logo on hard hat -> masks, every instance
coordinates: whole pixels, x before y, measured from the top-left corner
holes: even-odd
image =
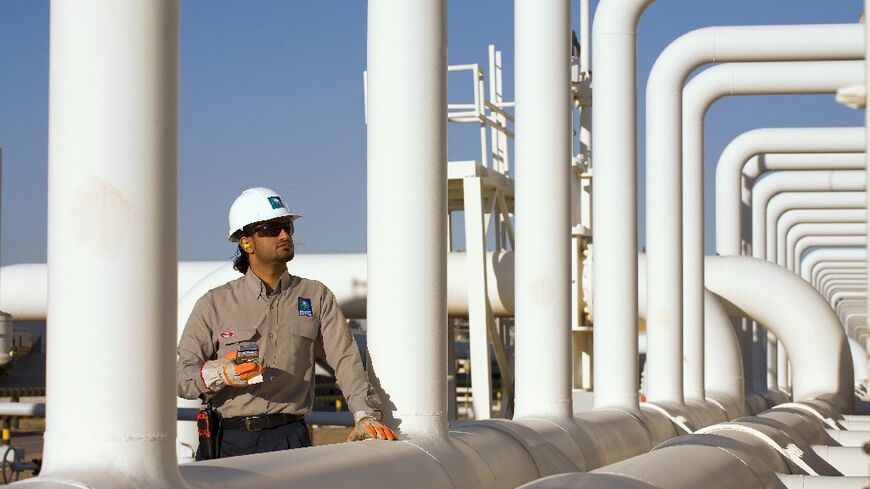
[[[279,209],[284,207],[284,205],[280,197],[278,196],[272,196],[267,198],[273,210],[274,209]]]

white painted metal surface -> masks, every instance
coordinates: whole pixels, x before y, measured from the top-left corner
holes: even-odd
[[[774,153],[848,153],[863,152],[865,144],[864,129],[859,127],[838,127],[820,128],[766,128],[747,131],[737,137],[728,144],[719,159],[716,172],[716,252],[721,255],[739,255],[741,251],[741,172],[748,160],[755,155]],[[836,190],[832,188],[823,188],[827,191]],[[753,217],[754,222],[759,218]]]
[[[104,0],[51,3],[49,139],[48,305],[47,422],[41,480],[57,487],[183,487],[175,461],[174,345],[177,273],[175,258],[177,226],[178,4],[155,0],[120,3]],[[124,400],[123,415],[119,415],[118,404],[100,400]],[[93,352],[94,344],[113,346]],[[93,278],[83,287],[82,278]]]
[[[682,234],[681,154],[680,122],[681,118],[681,91],[683,82],[692,70],[703,63],[729,61],[772,61],[846,59],[861,59],[863,55],[862,28],[851,25],[811,26],[756,26],[714,27],[695,30],[676,39],[660,55],[651,71],[646,90],[647,194],[647,250],[650,266],[648,273],[648,340],[651,348],[647,358],[649,377],[648,399],[682,404],[682,351],[683,305],[682,248],[671,244],[675,241],[680,242]],[[664,354],[676,345],[681,354],[676,356]],[[699,299],[697,310],[702,307]]]
[[[594,344],[595,407],[619,407],[638,412],[637,310],[635,306],[637,294],[637,228],[636,67],[636,35],[638,20],[652,0],[604,0],[599,3],[593,23],[593,52],[595,80],[593,95],[593,159],[604,163],[595,168],[595,191],[593,195],[593,223],[609,223],[595,228],[596,255],[593,266],[593,276],[608,278],[597,282],[593,292],[596,310]]]
[[[806,253],[814,248],[833,247],[839,247],[848,248],[862,246],[864,236],[860,235],[854,235],[852,236],[806,236],[798,240],[795,245],[793,255],[800,258],[794,261],[794,265],[793,271],[797,273],[801,266],[801,259],[804,258]]]
[[[517,347],[515,355],[515,417],[551,417],[567,419],[572,415],[570,309],[570,231],[569,192],[571,153],[570,72],[570,6],[567,0],[541,3],[533,0],[516,0],[515,5],[515,29],[516,169],[515,210],[517,234],[515,268],[516,279],[515,330]]]
[[[446,140],[446,3],[442,0],[411,2],[376,0],[368,3],[367,82],[368,97],[367,134],[368,187],[367,191],[368,331],[369,374],[384,403],[385,422],[412,438],[444,438],[446,434],[446,336]]]
[[[813,237],[830,236],[862,236],[866,235],[866,223],[862,222],[844,222],[818,223],[807,222],[794,225],[792,228],[786,231],[786,235],[781,237],[785,242],[785,261],[784,265],[789,269],[796,270],[799,265],[798,261],[802,255],[801,251],[798,246],[799,243],[804,242],[809,238]]]
[[[853,374],[846,336],[838,319],[825,300],[806,282],[782,267],[755,258],[730,256],[726,257],[706,257],[705,262],[707,269],[705,284],[713,293],[724,297],[747,315],[768,327],[785,345],[793,366],[793,395],[795,400],[804,400],[819,397],[828,399],[840,409],[849,412],[853,402]],[[811,336],[804,334],[809,324],[818,333]]]
[[[841,247],[837,248],[825,248],[809,251],[804,257],[801,263],[800,274],[803,279],[811,283],[814,281],[820,265],[831,262],[866,261],[866,249],[862,247]]]
[[[789,232],[794,236],[794,226],[803,223],[816,223],[835,222],[840,223],[866,221],[866,211],[862,208],[808,208],[806,209],[792,209],[781,213],[779,219],[770,226],[762,224],[763,229],[757,238],[753,233],[752,239],[753,243],[753,256],[766,259],[779,263],[780,258],[785,258]],[[770,239],[766,239],[766,230],[772,227],[774,232]],[[821,194],[831,197],[830,193],[825,192]],[[768,211],[764,215],[770,215],[768,204]],[[863,195],[858,194],[859,197],[863,199]],[[753,222],[753,228],[758,227]]]
[[[816,61],[812,62],[724,63],[705,70],[692,79],[683,89],[682,128],[683,236],[683,305],[684,385],[688,398],[704,399],[704,371],[703,302],[704,210],[703,151],[704,131],[703,126],[705,114],[714,101],[729,95],[804,93],[834,93],[839,88],[863,80],[863,61]]]

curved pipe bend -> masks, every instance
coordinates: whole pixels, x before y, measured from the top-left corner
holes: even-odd
[[[795,215],[803,211],[822,210],[831,211],[863,209],[866,205],[866,194],[862,192],[781,192],[770,199],[763,219],[757,222],[753,221],[752,226],[753,256],[762,257],[755,253],[765,251],[768,257],[775,256],[775,247],[772,242],[778,234],[779,227],[784,224],[787,215]]]
[[[750,130],[739,135],[728,144],[719,158],[716,169],[716,191],[715,204],[716,226],[716,250],[719,255],[739,255],[741,251],[741,176],[743,167],[752,156],[760,154],[775,153],[845,153],[864,152],[865,145],[864,127],[816,127],[814,128],[765,128]]]
[[[801,261],[800,270],[800,276],[809,282],[813,282],[821,264],[828,262],[862,261],[866,262],[866,248],[862,246],[857,247],[821,248],[808,251]]]
[[[851,358],[845,333],[834,311],[812,286],[791,272],[776,265],[755,258],[731,256],[719,257],[705,258],[707,288],[749,316],[768,327],[785,346],[793,365],[793,394],[795,400],[806,400],[818,397],[833,402],[842,412],[850,412],[854,409],[853,380]],[[811,336],[804,334],[808,327],[817,333]]]

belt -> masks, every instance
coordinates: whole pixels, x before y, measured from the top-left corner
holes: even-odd
[[[278,413],[274,414],[268,414],[255,416],[222,418],[221,425],[223,429],[241,429],[249,431],[257,431],[269,429],[304,420],[302,415]]]

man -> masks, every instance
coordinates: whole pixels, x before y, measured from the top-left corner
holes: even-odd
[[[303,417],[313,406],[315,348],[322,348],[357,423],[347,440],[372,438],[396,440],[395,432],[381,423],[380,402],[364,372],[358,349],[332,292],[319,282],[289,275],[286,263],[294,258],[294,221],[302,216],[291,213],[278,193],[268,188],[259,187],[246,190],[233,202],[229,212],[229,240],[238,243],[239,253],[233,265],[244,276],[208,292],[196,303],[179,342],[176,373],[178,395],[188,399],[200,398],[210,402],[220,416],[220,433],[217,456],[224,457],[310,446],[311,442]],[[252,354],[257,358],[237,363],[237,357]],[[205,456],[201,445],[196,455],[198,460]]]

